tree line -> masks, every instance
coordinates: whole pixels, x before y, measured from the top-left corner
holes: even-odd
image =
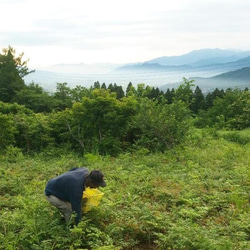
[[[183,142],[193,127],[209,127],[233,129],[244,129],[249,127],[250,101],[250,95],[248,90],[231,89],[223,90],[216,89],[212,92],[204,95],[199,87],[194,85],[194,81],[189,81],[184,78],[182,84],[177,88],[168,89],[164,92],[158,88],[138,84],[136,87],[130,82],[125,90],[120,86],[111,83],[107,86],[103,83],[96,82],[89,88],[81,86],[70,88],[66,82],[57,84],[56,93],[50,93],[34,82],[26,86],[23,77],[33,72],[28,70],[27,61],[23,61],[23,54],[16,56],[15,51],[12,47],[7,47],[0,55],[0,150],[3,152],[10,149],[25,152],[41,152],[52,148],[59,150],[71,150],[82,154],[87,152],[103,154],[115,154],[132,150],[163,151],[174,146],[179,143]]]

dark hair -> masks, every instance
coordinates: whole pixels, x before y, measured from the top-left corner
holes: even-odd
[[[89,177],[90,180],[94,185],[104,187],[106,186],[106,182],[104,180],[104,175],[101,171],[97,170],[94,170],[90,172]]]

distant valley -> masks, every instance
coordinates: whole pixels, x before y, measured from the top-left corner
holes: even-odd
[[[70,87],[74,87],[78,85],[89,87],[97,81],[101,83],[105,82],[107,87],[110,83],[120,85],[125,89],[130,81],[135,86],[140,83],[151,86],[158,87],[163,90],[169,88],[176,87],[182,82],[183,77],[195,80],[195,84],[199,86],[204,91],[209,91],[217,87],[219,88],[236,87],[243,88],[247,87],[250,88],[250,78],[249,74],[250,64],[250,51],[240,51],[213,49],[204,49],[195,51],[179,56],[163,57],[157,58],[141,63],[133,63],[124,65],[106,64],[87,65],[85,64],[74,64],[68,65],[66,64],[54,65],[43,70],[37,69],[35,73],[28,75],[25,79],[26,84],[33,82],[37,83],[46,90],[51,92],[55,91],[56,83],[67,82]]]

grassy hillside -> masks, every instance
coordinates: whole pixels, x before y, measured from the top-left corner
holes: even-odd
[[[97,249],[101,250],[116,249],[246,249],[250,247],[249,242],[249,187],[250,145],[248,141],[227,140],[234,137],[219,132],[216,138],[203,131],[197,131],[186,145],[182,145],[163,154],[148,155],[142,150],[134,154],[124,154],[116,158],[95,156],[90,154],[80,158],[69,154],[55,157],[51,152],[32,157],[24,157],[21,153],[10,150],[8,154],[1,157],[0,176],[0,249]],[[47,180],[72,168],[74,166],[87,166],[91,169],[100,169],[105,173],[108,186],[103,190],[104,196],[99,207],[85,215],[81,223],[76,227],[69,227],[60,221],[60,216],[57,210],[48,204],[44,196],[44,190]],[[249,136],[250,130],[243,132]]]

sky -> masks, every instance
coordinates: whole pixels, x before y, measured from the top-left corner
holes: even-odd
[[[69,0],[0,0],[0,50],[9,46],[14,48],[17,54],[24,52],[24,59],[29,59],[28,66],[37,68],[55,64],[69,64],[84,63],[88,64],[101,63],[114,63],[119,64],[141,62],[164,56],[171,56],[185,54],[195,49],[211,48],[250,50],[250,0],[176,0],[172,1],[162,0]]]

